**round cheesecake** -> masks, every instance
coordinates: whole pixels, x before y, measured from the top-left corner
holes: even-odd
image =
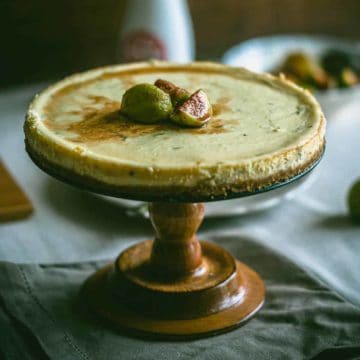
[[[234,196],[257,191],[288,180],[304,172],[315,164],[321,155],[324,147],[325,119],[317,102],[309,92],[284,79],[265,74],[256,74],[241,68],[235,68],[213,63],[197,62],[185,65],[162,62],[149,62],[105,67],[71,76],[51,86],[35,97],[29,108],[25,124],[26,148],[33,160],[47,172],[65,181],[101,193],[142,200],[158,200],[203,201]],[[144,124],[131,121],[120,114],[121,100],[125,91],[133,85],[141,83],[154,83],[158,78],[170,81],[192,93],[201,88],[206,93],[213,108],[213,117],[201,128],[186,128],[167,121],[155,124]]]

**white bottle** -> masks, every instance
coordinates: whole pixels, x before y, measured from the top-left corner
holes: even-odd
[[[125,62],[138,61],[154,59],[166,60],[183,63],[194,60],[194,38],[192,24],[189,11],[186,0],[128,0],[126,12],[124,18],[120,41],[120,59]]]

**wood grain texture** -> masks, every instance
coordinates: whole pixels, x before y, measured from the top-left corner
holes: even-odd
[[[80,1],[64,0],[60,2],[41,0],[1,0],[0,5],[0,36],[2,49],[0,60],[0,86],[8,84],[59,77],[72,72],[83,70],[93,67],[118,62],[117,53],[118,36],[126,4],[126,0],[94,0]],[[260,35],[283,33],[316,33],[329,34],[356,39],[360,39],[360,23],[358,19],[360,12],[360,1],[355,0],[189,0],[196,35],[197,55],[198,59],[215,59],[220,57],[226,49],[243,40]]]
[[[198,241],[195,234],[202,221],[204,213],[204,204],[178,203],[152,203],[149,210],[156,235],[155,241],[146,241],[135,245],[122,252],[116,261],[93,274],[86,282],[82,294],[82,301],[86,302],[95,313],[108,320],[117,327],[132,332],[146,333],[159,337],[175,336],[180,337],[199,337],[229,330],[242,324],[258,311],[264,302],[265,288],[262,279],[247,266],[234,259],[229,253],[214,243]]]
[[[128,334],[144,338],[167,339],[192,339],[219,334],[233,329],[244,324],[261,309],[264,302],[265,294],[264,284],[259,275],[243,263],[236,261],[236,280],[240,283],[243,290],[243,297],[233,305],[207,314],[199,315],[198,299],[202,297],[199,293],[194,298],[191,292],[185,297],[179,296],[177,302],[175,294],[172,300],[167,299],[160,304],[156,301],[152,312],[148,313],[145,308],[129,306],[129,303],[134,303],[140,294],[121,287],[117,288],[114,282],[110,281],[114,265],[110,264],[99,270],[88,279],[82,289],[79,301],[80,306],[86,305],[92,313],[106,320],[114,328]],[[178,305],[177,319],[165,311],[169,309],[169,304],[173,305],[174,313]],[[185,314],[182,299],[187,298],[187,308],[192,310]],[[209,293],[205,292],[203,299],[205,303]],[[150,298],[146,297],[143,303],[147,300],[149,305]],[[128,298],[124,302],[124,296]]]
[[[180,204],[162,203],[151,203],[149,206],[149,212],[150,218],[156,233],[156,237],[152,251],[151,261],[157,269],[163,273],[181,275],[185,275],[194,271],[200,266],[202,254],[200,245],[196,236],[196,233],[204,217],[204,205],[200,203],[191,204],[187,203]]]
[[[0,222],[5,222],[10,221],[17,220],[28,217],[33,211],[33,207],[30,201],[25,194],[5,167],[3,163],[0,160]]]

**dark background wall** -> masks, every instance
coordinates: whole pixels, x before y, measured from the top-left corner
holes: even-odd
[[[0,86],[53,78],[72,72],[92,67],[117,62],[116,51],[118,35],[126,0],[0,0]],[[218,59],[226,49],[242,40],[259,35],[279,33],[314,33],[331,34],[360,40],[360,0],[189,0],[195,31],[197,47],[197,58],[202,59]]]

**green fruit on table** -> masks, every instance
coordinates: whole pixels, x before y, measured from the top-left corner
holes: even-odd
[[[125,92],[122,98],[121,109],[121,113],[128,118],[134,121],[150,124],[151,123],[156,123],[167,119],[172,111],[173,109],[170,95],[165,92],[156,86],[151,84],[139,84],[132,87]]]
[[[348,194],[348,205],[352,219],[360,224],[360,180],[357,180],[352,186]]]

